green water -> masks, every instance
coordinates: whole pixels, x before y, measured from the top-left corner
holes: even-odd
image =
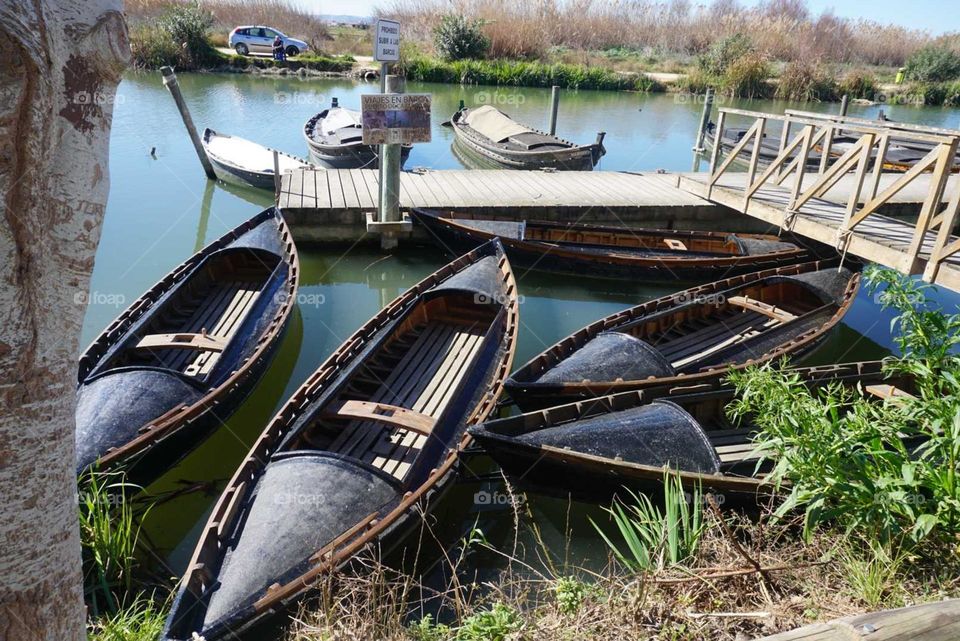
[[[131,74],[120,84],[111,139],[110,158],[111,189],[83,333],[84,344],[94,338],[124,307],[186,257],[272,202],[269,193],[215,185],[205,178],[171,99],[156,74]],[[166,498],[148,514],[145,535],[168,565],[169,575],[179,574],[187,561],[197,534],[222,487],[276,409],[341,341],[396,295],[446,262],[440,253],[429,248],[407,248],[388,258],[369,248],[322,250],[300,247],[301,276],[299,304],[276,360],[254,393],[218,433],[149,490]],[[360,94],[376,92],[376,85],[342,80],[267,78],[244,75],[182,74],[180,82],[198,128],[207,126],[306,156],[301,124],[337,96],[344,106],[357,107]],[[600,170],[690,170],[691,146],[701,106],[682,97],[584,91],[562,93],[558,130],[566,139],[591,142],[599,129],[608,132]],[[668,284],[625,283],[527,273],[517,278],[522,301],[517,365],[590,321],[676,289]],[[406,167],[459,168],[450,150],[451,132],[441,126],[461,101],[492,103],[533,126],[545,124],[549,90],[480,88],[410,83],[407,91],[433,93],[433,142],[415,146]],[[551,550],[575,564],[601,560],[606,553],[585,517],[598,508],[544,495],[529,494],[526,507]],[[465,482],[454,489],[438,508],[433,522],[439,539],[447,544],[477,524],[495,545],[512,547],[513,521],[509,508],[477,505],[472,498],[481,485]],[[810,360],[817,363],[875,358],[890,349],[889,317],[862,293],[841,328]],[[902,107],[886,110],[893,119],[958,127],[957,110]],[[836,106],[757,102],[737,105],[778,112],[790,106],[827,110]],[[482,572],[495,571],[499,557],[484,554],[474,562]],[[851,115],[875,116],[877,108],[852,107]],[[482,460],[476,463],[478,473],[492,470]],[[521,527],[521,545],[533,545]]]

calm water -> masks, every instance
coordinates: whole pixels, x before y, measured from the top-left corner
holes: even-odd
[[[215,185],[205,178],[173,103],[156,73],[128,75],[119,88],[110,149],[111,191],[93,278],[82,342],[88,343],[129,303],[186,257],[272,202],[269,193]],[[276,361],[250,398],[214,437],[148,490],[164,500],[152,509],[145,526],[147,537],[169,564],[169,574],[179,574],[188,560],[195,538],[220,490],[276,409],[341,341],[396,295],[446,262],[439,252],[421,248],[386,257],[371,249],[323,250],[301,247],[301,301]],[[361,93],[376,93],[378,85],[351,81],[220,75],[182,74],[180,82],[198,128],[208,126],[303,156],[307,155],[301,132],[303,122],[338,96],[343,106],[358,107]],[[608,132],[600,170],[690,170],[690,149],[702,106],[678,96],[567,91],[561,97],[558,132],[575,142],[591,142],[599,129]],[[565,278],[529,273],[518,280],[523,298],[517,365],[593,319],[677,289],[675,287]],[[494,104],[528,124],[545,127],[549,90],[501,89],[410,83],[407,91],[433,93],[433,142],[415,146],[406,167],[459,168],[450,148],[452,133],[441,126],[460,102]],[[571,511],[566,500],[531,494],[526,506],[544,541],[559,557],[577,565],[604,558],[606,553],[585,517],[598,509],[578,503]],[[856,302],[843,327],[810,360],[819,363],[880,357],[890,348],[889,319],[864,293]],[[506,507],[477,506],[471,497],[482,486],[464,482],[449,495],[435,515],[439,539],[453,542],[476,523],[494,545],[509,546],[513,535],[512,515]],[[954,109],[890,107],[886,113],[899,120],[958,128],[960,116]],[[738,104],[756,110],[783,111],[788,103],[760,102]],[[489,571],[496,567],[496,558],[489,555],[476,560],[477,567]],[[878,108],[851,106],[851,115],[875,116]],[[833,110],[835,105],[795,105],[806,109]],[[532,544],[521,527],[521,544]],[[491,471],[481,459],[476,471]],[[571,544],[563,536],[571,530]]]

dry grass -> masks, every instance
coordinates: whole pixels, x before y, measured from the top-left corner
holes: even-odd
[[[601,50],[623,48],[688,55],[702,53],[716,40],[738,33],[747,35],[761,54],[771,59],[789,61],[801,58],[817,58],[830,62],[852,62],[861,64],[900,65],[913,51],[932,40],[927,33],[901,27],[839,18],[829,13],[812,15],[802,0],[772,0],[747,8],[732,0],[718,0],[709,4],[698,4],[680,0],[614,0],[607,2],[588,0],[538,0],[520,3],[503,0],[395,0],[384,13],[402,19],[408,36],[423,42],[430,42],[432,28],[443,14],[460,14],[485,20],[484,30],[492,40],[491,57],[515,57],[544,58],[553,46],[579,50]]]
[[[956,569],[942,568],[930,573],[904,561],[890,571],[862,544],[843,544],[839,532],[819,533],[809,543],[800,542],[795,524],[771,524],[766,518],[757,521],[727,509],[722,516],[730,528],[729,535],[712,511],[698,554],[684,566],[667,568],[648,574],[632,574],[612,563],[598,572],[564,563],[537,537],[537,549],[523,553],[517,549],[492,551],[507,561],[495,580],[484,580],[469,564],[471,543],[452,546],[442,562],[450,579],[442,588],[425,586],[410,576],[368,558],[361,573],[340,576],[322,586],[320,596],[304,605],[289,627],[285,641],[341,641],[367,639],[433,641],[506,638],[544,641],[646,639],[680,640],[709,639],[729,641],[775,633],[815,621],[841,617],[869,608],[892,607],[939,599],[957,592]],[[488,625],[479,636],[475,627],[478,615],[498,610],[515,616],[510,629],[501,628],[499,637]],[[537,530],[531,514],[516,513],[516,527]],[[769,570],[761,574],[752,570],[752,561]],[[472,547],[488,547],[487,542],[473,540]]]
[[[330,39],[328,27],[318,16],[306,11],[290,0],[208,0],[200,3],[204,8],[211,12],[215,20],[214,31],[211,35],[212,42],[217,46],[225,46],[227,33],[236,26],[252,24],[272,26],[292,37],[303,39],[317,52],[322,51]],[[172,6],[180,4],[190,4],[191,0],[125,0],[125,14],[131,25],[143,24],[161,15]]]

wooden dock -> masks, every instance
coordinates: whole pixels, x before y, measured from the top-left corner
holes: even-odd
[[[921,605],[853,616],[803,627],[795,630],[765,637],[760,641],[849,641],[853,639],[868,639],[872,641],[953,641],[960,638],[960,600],[947,600]]]
[[[639,227],[713,229],[722,223],[730,231],[762,231],[770,226],[744,216],[731,223],[728,209],[676,188],[676,176],[655,173],[645,174],[625,172],[561,172],[502,170],[431,170],[420,172],[402,172],[400,204],[402,210],[420,207],[474,212],[490,216],[605,223]],[[378,175],[377,170],[301,170],[284,175],[277,201],[296,239],[305,242],[355,242],[366,234],[364,214],[377,209]]]
[[[754,118],[754,124],[722,161],[715,144],[710,173],[677,177],[678,188],[773,225],[907,274],[922,274],[925,280],[960,292],[960,238],[952,234],[960,208],[960,180],[950,173],[960,140],[960,132],[925,131],[921,126],[906,132],[902,123],[894,133],[877,124],[842,123],[845,136],[854,139],[841,154],[823,155],[818,169],[808,169],[808,156],[819,140],[829,139],[838,120],[832,120],[721,109],[715,134],[721,137],[726,114]],[[904,173],[883,172],[884,155],[892,135],[914,144],[929,146],[925,158]],[[761,170],[757,159],[768,121],[781,121],[780,154]],[[922,198],[916,220],[903,220],[879,213],[883,205],[905,197]],[[752,159],[746,172],[728,172],[733,161],[743,153]],[[789,133],[793,127],[800,131],[791,141]]]

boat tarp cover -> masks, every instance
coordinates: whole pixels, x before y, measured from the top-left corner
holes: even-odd
[[[619,458],[627,462],[658,467],[666,466],[683,471],[713,474],[719,473],[720,462],[703,429],[691,415],[674,403],[657,401],[650,404],[597,416],[535,431],[516,437],[518,441],[537,446],[545,445],[612,459]]]
[[[502,273],[499,268],[498,256],[487,256],[460,271],[450,278],[429,290],[426,294],[432,296],[454,290],[460,290],[484,296],[487,300],[477,300],[477,302],[488,303],[493,303],[501,301],[502,295]]]
[[[644,341],[621,332],[602,332],[536,379],[540,383],[579,383],[585,380],[591,381],[640,380],[650,377],[665,377],[675,375],[675,370],[661,353]]]
[[[817,293],[822,298],[824,303],[831,302],[841,304],[847,287],[852,276],[851,272],[845,268],[838,270],[834,268],[830,268],[817,271],[787,276],[784,279],[800,282],[809,289]]]
[[[212,593],[205,617],[204,630],[251,603],[268,587],[339,535],[395,498],[398,492],[394,486],[371,469],[333,455],[313,452],[293,452],[271,462],[259,482],[239,539],[228,552],[218,576],[219,587]]]
[[[473,130],[495,142],[502,142],[513,136],[533,132],[531,128],[521,125],[499,110],[489,105],[485,105],[468,111],[464,120]]]
[[[362,113],[342,108],[333,108],[328,111],[326,116],[320,121],[319,126],[323,134],[330,135],[340,129],[348,127],[362,127],[361,114]]]
[[[131,368],[108,373],[80,386],[77,393],[76,426],[76,458],[78,473],[107,453],[108,449],[124,445],[136,437],[139,429],[147,421],[160,416],[179,405],[190,405],[199,400],[203,393],[176,374],[158,369]]]
[[[797,249],[796,245],[787,242],[763,239],[751,238],[743,238],[736,235],[730,235],[727,241],[732,241],[737,247],[742,255],[752,256],[781,251]]]
[[[500,237],[516,240],[523,240],[525,232],[526,221],[473,220],[458,220],[457,223],[469,228],[473,229]]]

